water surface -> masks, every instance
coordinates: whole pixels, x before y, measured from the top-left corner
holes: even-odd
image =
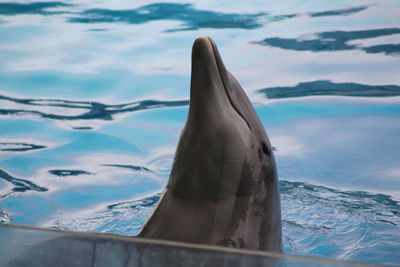
[[[246,90],[269,135],[274,148],[279,171],[285,252],[290,253],[364,262],[397,265],[400,246],[400,137],[400,28],[397,1],[316,1],[308,2],[293,0],[280,3],[258,0],[236,3],[229,1],[175,2],[75,1],[20,1],[0,3],[0,222],[71,230],[107,232],[130,235],[136,234],[154,208],[168,179],[176,145],[188,112],[191,44],[197,36],[210,36],[216,41],[226,65]]]

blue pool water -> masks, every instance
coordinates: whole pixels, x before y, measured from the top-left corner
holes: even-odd
[[[176,145],[188,111],[191,44],[196,37],[207,35],[216,41],[226,65],[246,90],[269,135],[274,148],[279,171],[285,252],[289,253],[382,264],[399,264],[400,238],[400,51],[399,1],[370,2],[365,0],[345,1],[264,1],[256,0],[234,3],[230,1],[173,2],[123,1],[32,1],[0,2],[0,222],[72,230],[107,232],[134,235],[153,210],[168,179]]]

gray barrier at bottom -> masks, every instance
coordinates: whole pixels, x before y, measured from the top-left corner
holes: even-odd
[[[293,266],[363,266],[363,264],[349,262],[273,253],[225,248],[221,247],[199,245],[157,240],[153,240],[108,234],[72,232],[11,225],[0,225],[0,266],[94,266],[98,267],[125,266],[152,267],[175,266]]]

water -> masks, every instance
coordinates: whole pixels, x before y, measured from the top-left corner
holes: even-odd
[[[177,142],[188,112],[191,44],[197,36],[209,35],[216,41],[226,65],[246,90],[267,130],[274,148],[280,177],[285,252],[289,253],[374,263],[399,265],[398,252],[400,248],[400,138],[400,31],[398,13],[399,1],[380,1],[376,3],[364,1],[287,1],[280,3],[256,0],[238,4],[227,1],[176,2],[162,3],[114,1],[17,2],[0,4],[0,222],[71,230],[107,232],[134,235],[153,210],[168,179]]]

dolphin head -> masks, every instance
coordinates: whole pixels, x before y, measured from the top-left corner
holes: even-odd
[[[255,182],[261,179],[268,179],[268,177],[259,177],[258,174],[262,175],[262,169],[268,172],[267,176],[272,177],[276,176],[276,169],[271,146],[263,128],[248,98],[234,77],[226,70],[215,44],[209,37],[200,37],[194,43],[192,51],[192,69],[190,99],[190,107],[187,121],[179,142],[169,184],[168,186],[174,195],[189,198],[199,198],[222,199],[240,194],[252,193]]]
[[[169,181],[163,196],[156,209],[141,231],[140,236],[188,242],[280,252],[282,248],[280,202],[277,181],[277,175],[273,153],[266,133],[245,93],[233,76],[226,69],[214,43],[209,37],[200,37],[194,43],[192,53],[192,70],[189,114],[179,141]]]

